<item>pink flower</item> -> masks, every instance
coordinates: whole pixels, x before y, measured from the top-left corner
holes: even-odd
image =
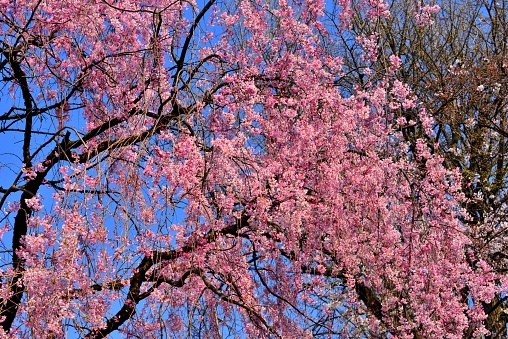
[[[440,7],[439,5],[435,5],[431,6],[427,5],[422,7],[418,6],[418,10],[414,12],[415,17],[417,24],[423,27],[424,26],[434,24],[433,15],[440,11]]]
[[[34,211],[38,212],[38,211],[42,210],[43,206],[40,202],[40,197],[36,196],[33,196],[35,197],[29,199],[25,199],[25,204],[26,202],[27,207]]]

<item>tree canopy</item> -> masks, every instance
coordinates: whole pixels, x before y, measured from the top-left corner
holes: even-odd
[[[0,177],[0,205],[2,209],[0,268],[0,338],[104,338],[111,334],[127,338],[495,338],[506,334],[506,300],[508,256],[506,215],[506,70],[506,1],[414,1],[226,0],[220,1],[0,0]]]

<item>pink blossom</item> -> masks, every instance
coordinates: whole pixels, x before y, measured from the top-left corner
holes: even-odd
[[[27,207],[34,211],[38,211],[42,210],[43,206],[40,202],[41,198],[37,196],[34,197],[29,199],[25,199],[25,204],[26,202]]]
[[[414,12],[415,18],[418,25],[423,26],[430,25],[434,24],[433,15],[440,11],[441,7],[438,5],[429,6],[431,5],[426,5],[422,7],[418,5],[418,10]]]

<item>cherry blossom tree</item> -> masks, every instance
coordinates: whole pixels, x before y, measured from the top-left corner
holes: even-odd
[[[472,239],[471,250],[486,260],[498,273],[506,274],[507,263],[506,240],[507,223],[506,196],[507,180],[506,159],[507,115],[506,86],[507,58],[506,33],[508,28],[506,17],[508,1],[439,1],[440,11],[429,18],[435,22],[431,25],[421,25],[417,16],[418,4],[412,1],[398,0],[389,2],[390,17],[368,24],[362,18],[363,12],[353,7],[352,34],[343,36],[336,29],[337,8],[329,8],[325,25],[335,32],[335,38],[326,50],[329,55],[342,54],[358,57],[344,58],[343,69],[347,75],[338,82],[343,91],[350,92],[355,84],[367,82],[367,75],[362,71],[366,66],[375,70],[369,77],[369,82],[381,79],[390,69],[390,58],[394,55],[401,57],[401,65],[395,72],[396,79],[408,85],[434,119],[434,136],[427,138],[429,146],[443,157],[445,168],[459,168],[463,177],[462,190],[466,197],[462,205],[473,219],[461,221],[469,224],[468,236]],[[506,334],[508,304],[505,294],[501,293],[489,303],[483,305],[487,317],[486,325],[490,332],[489,338],[495,338]],[[377,59],[373,61],[360,59],[361,48],[355,38],[360,35],[369,36],[377,32]],[[417,124],[402,130],[405,139],[414,147],[416,140],[424,136],[423,128]],[[394,114],[410,120],[415,118],[415,110],[401,109]]]
[[[2,173],[3,244],[0,293],[1,337],[8,338],[103,338],[115,332],[128,338],[185,337],[208,338],[239,337],[270,338],[356,337],[403,338],[460,338],[487,334],[485,306],[506,291],[507,278],[476,250],[470,233],[479,226],[467,209],[460,170],[446,164],[431,142],[435,136],[435,122],[421,99],[396,74],[403,61],[399,55],[388,55],[386,72],[368,66],[379,59],[379,30],[355,36],[353,8],[367,25],[378,23],[390,17],[389,5],[381,1],[337,1],[335,28],[358,43],[365,76],[346,91],[341,85],[350,76],[344,67],[354,55],[328,53],[332,35],[324,20],[325,3],[318,0],[265,2],[244,0],[232,1],[24,1],[0,1],[1,39],[2,106],[0,130],[2,141],[11,143],[2,150]],[[416,1],[415,20],[421,25],[428,25],[439,8]],[[409,141],[404,132],[416,125],[422,132]],[[411,119],[398,113],[411,110]]]

